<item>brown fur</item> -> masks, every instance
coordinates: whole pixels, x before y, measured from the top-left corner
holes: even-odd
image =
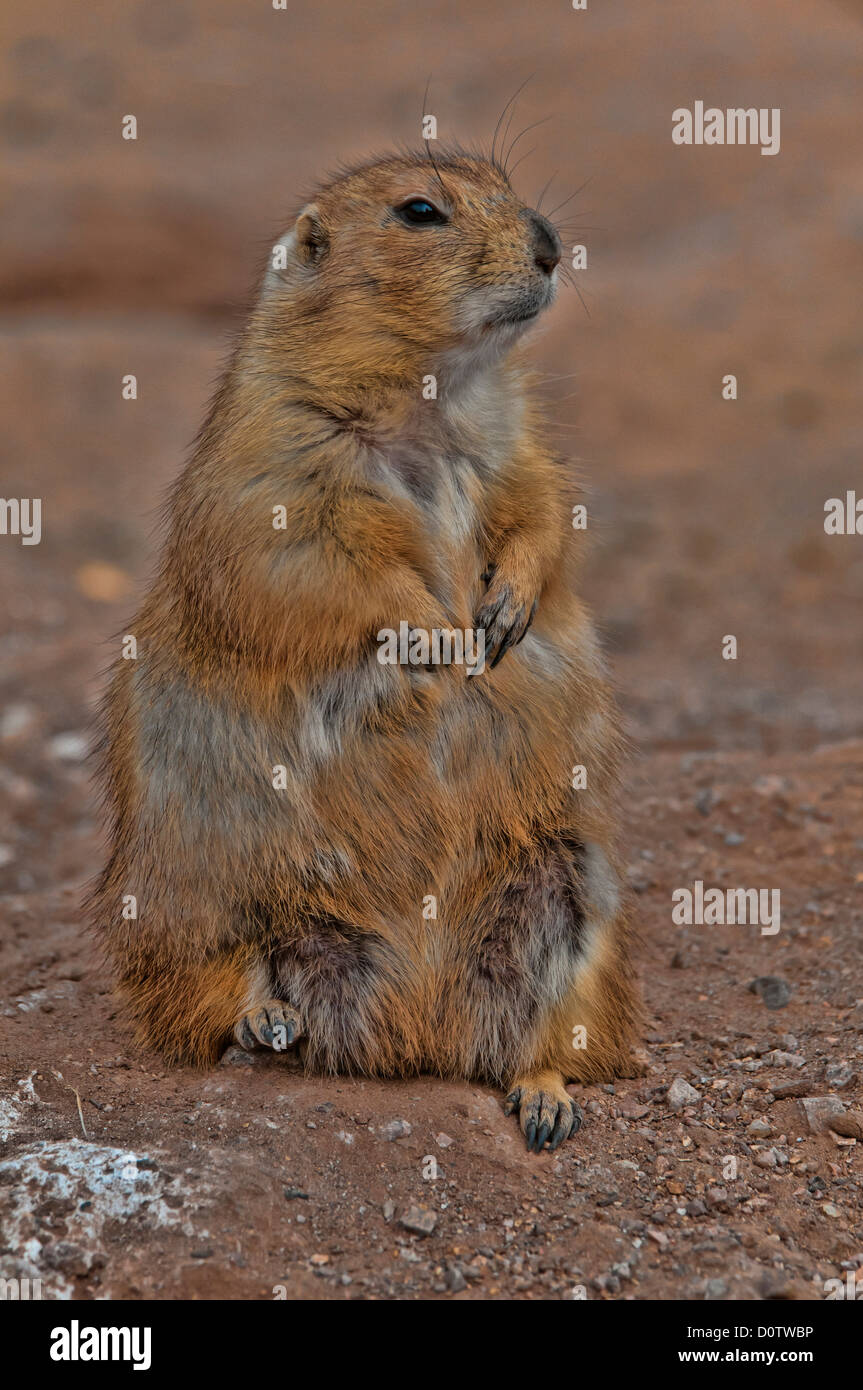
[[[105,771],[113,816],[111,855],[91,904],[144,1038],[172,1058],[212,1064],[246,1014],[265,1020],[281,1000],[302,1018],[307,1066],[388,1075],[418,1072],[489,1079],[523,1097],[536,1093],[536,1115],[565,1102],[564,1079],[601,1079],[628,1068],[635,1010],[612,830],[619,747],[617,722],[589,618],[573,591],[580,536],[569,524],[575,489],[547,442],[514,344],[523,325],[500,321],[549,299],[552,282],[534,257],[537,229],[496,165],[456,153],[437,162],[399,155],[342,175],[319,192],[286,239],[287,269],[269,271],[192,458],[175,487],[161,569],[134,623],[138,660],[119,660],[106,704]],[[534,625],[494,668],[469,678],[464,667],[381,666],[375,636],[380,628],[469,628],[478,610],[494,639],[521,632],[536,602]],[[446,227],[404,227],[392,209],[420,194],[450,213]],[[571,768],[586,764],[588,789],[571,790]],[[573,1025],[587,1027],[588,1048],[573,1049]],[[435,374],[439,397],[423,400],[422,380]],[[287,789],[273,790],[273,766],[287,767]],[[137,920],[120,915],[126,894],[137,897]],[[426,896],[437,898],[437,919],[422,916]],[[272,526],[276,506],[286,507],[286,528]]]

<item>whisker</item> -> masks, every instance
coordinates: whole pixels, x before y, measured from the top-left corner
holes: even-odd
[[[536,151],[536,147],[533,147],[529,150],[520,156],[507,176],[511,178],[520,164],[522,162]]]
[[[552,116],[548,116],[536,121],[525,127],[513,141],[506,153],[504,160],[504,168],[507,178],[510,176],[507,167],[508,162],[516,146],[523,137],[532,130],[545,123],[551,120]]]
[[[591,176],[586,180],[566,199],[548,214],[549,219],[553,218],[559,211],[576,197],[583,189],[589,185],[594,176]]]
[[[535,74],[531,74],[523,81],[509,100],[501,112],[496,125],[493,137],[491,153],[491,160],[492,164],[498,165],[498,160],[496,154],[496,149],[497,139],[501,125],[508,111],[525,87],[532,79]]]
[[[536,204],[536,211],[540,213],[543,200],[558,172],[559,171],[555,171],[548,180],[544,186],[540,194]]]

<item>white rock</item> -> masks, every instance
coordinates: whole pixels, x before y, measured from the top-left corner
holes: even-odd
[[[677,1077],[669,1088],[667,1095],[668,1104],[673,1110],[678,1111],[688,1106],[700,1103],[701,1096],[683,1077]]]

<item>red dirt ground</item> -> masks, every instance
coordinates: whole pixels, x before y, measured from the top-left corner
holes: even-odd
[[[7,0],[0,133],[5,169],[0,241],[0,409],[5,426],[1,494],[43,498],[43,542],[31,548],[0,535],[0,1276],[41,1276],[46,1297],[327,1298],[824,1298],[824,1281],[863,1268],[863,1102],[863,714],[860,703],[863,538],[824,535],[824,500],[862,487],[860,392],[863,331],[851,299],[863,272],[863,167],[855,127],[863,34],[860,5],[798,0],[602,5],[455,3],[291,6],[287,13],[231,1],[33,7]],[[516,120],[552,119],[521,143],[536,148],[515,177],[527,199],[557,170],[548,208],[591,177],[568,210],[590,255],[580,283],[591,317],[565,292],[535,346],[555,436],[588,485],[592,550],[584,577],[609,650],[633,744],[624,830],[648,1016],[645,1078],[575,1092],[588,1113],[581,1133],[555,1155],[529,1156],[498,1095],[471,1085],[306,1079],[282,1059],[232,1057],[208,1074],[172,1069],[136,1049],[78,915],[81,890],[104,852],[84,750],[104,668],[153,563],[161,498],[188,450],[256,263],[308,188],[332,165],[416,136],[428,72],[441,135],[487,142],[502,104],[531,72]],[[782,108],[782,152],[673,146],[670,111],[695,102]],[[675,926],[671,893],[695,882],[781,890],[782,928]],[[844,1132],[812,1133],[800,1100],[833,1096]],[[771,975],[791,988],[785,1007],[770,1010],[749,982]],[[681,1077],[698,1095],[675,1111],[666,1091]],[[119,140],[120,117],[139,115],[139,141]],[[120,377],[138,375],[139,401],[121,401]],[[721,400],[724,373],[738,374],[739,400]],[[724,635],[738,636],[738,660],[721,660]]]

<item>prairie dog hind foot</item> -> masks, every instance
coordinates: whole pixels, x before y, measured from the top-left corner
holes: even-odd
[[[271,998],[243,1014],[236,1024],[234,1030],[235,1041],[245,1050],[253,1051],[265,1048],[278,1052],[283,1052],[294,1046],[305,1035],[304,1025],[297,1010],[283,1001]]]
[[[582,1109],[569,1095],[565,1089],[562,1074],[554,1071],[543,1071],[516,1080],[506,1098],[504,1109],[507,1115],[517,1112],[520,1126],[526,1140],[528,1151],[539,1153],[547,1146],[553,1152],[565,1139],[573,1136],[580,1128],[584,1118]]]

